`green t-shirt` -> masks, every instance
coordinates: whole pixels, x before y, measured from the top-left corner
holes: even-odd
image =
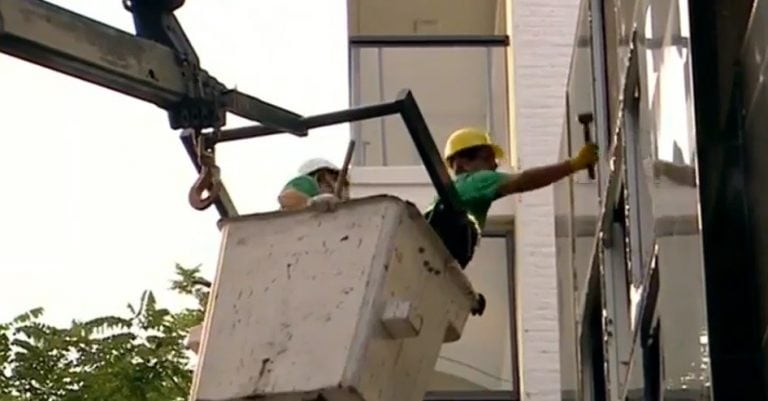
[[[292,189],[302,193],[311,198],[320,194],[320,187],[316,180],[312,177],[307,175],[301,175],[292,179],[284,186],[283,190]]]
[[[454,178],[454,183],[460,199],[470,215],[476,220],[481,230],[484,227],[487,219],[487,215],[493,201],[500,197],[499,190],[500,185],[509,178],[509,174],[487,170],[483,170],[474,172],[460,174]]]

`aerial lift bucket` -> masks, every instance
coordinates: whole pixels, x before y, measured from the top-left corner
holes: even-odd
[[[291,401],[314,400],[337,401],[421,401],[431,379],[442,343],[459,340],[476,296],[469,281],[414,205],[392,196],[375,196],[342,203],[334,213],[320,213],[309,210],[240,216],[222,221],[223,237],[219,262],[203,328],[199,362],[196,370],[190,399],[198,401],[232,401],[236,400]]]

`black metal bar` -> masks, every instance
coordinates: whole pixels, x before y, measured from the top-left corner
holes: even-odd
[[[308,129],[338,124],[382,117],[399,113],[402,105],[397,101],[384,103],[343,110],[314,116],[302,118],[302,123]],[[244,127],[231,129],[221,131],[217,143],[266,136],[286,132],[281,129],[262,125]]]
[[[592,396],[592,400],[597,401],[607,401],[607,395],[608,389],[606,381],[606,374],[604,342],[605,329],[603,324],[602,303],[603,294],[599,293],[596,302],[590,306],[589,319],[585,322],[589,328],[587,342],[589,348],[591,368]]]
[[[639,36],[636,31],[632,33],[630,41],[631,44],[630,49],[629,60],[627,61],[628,65],[626,72],[626,76],[624,80],[624,86],[623,97],[625,104],[629,103],[631,98],[633,99],[637,96],[635,92],[638,87],[637,83],[639,80],[639,71],[638,48]]]
[[[238,216],[238,213],[234,204],[224,185],[222,184],[219,194],[214,204],[221,218],[229,218]],[[201,166],[197,158],[193,136],[195,131],[191,130],[185,130],[181,132],[180,138],[185,149],[197,172],[201,172]]]
[[[512,369],[513,390],[519,398],[520,386],[520,363],[521,363],[518,345],[517,305],[517,300],[516,281],[517,277],[516,260],[516,244],[514,228],[512,228],[506,236],[507,254],[508,263],[507,264],[509,311],[510,345],[512,357],[511,363]]]
[[[661,369],[660,329],[661,327],[657,326],[655,328],[642,343],[642,368],[644,381],[643,392],[645,401],[659,401],[661,398],[661,384],[662,380]]]
[[[303,116],[294,112],[269,103],[255,97],[233,90],[224,93],[226,107],[227,111],[239,116],[250,120],[262,122],[266,126],[272,126],[285,132],[289,132],[298,136],[307,136],[307,128]]]
[[[484,227],[482,233],[481,231],[481,236],[485,238],[506,238],[510,235],[512,235],[510,229],[506,228],[492,228]],[[512,222],[508,223],[512,225]],[[507,225],[505,222],[505,227]]]
[[[510,40],[508,35],[353,35],[349,37],[349,44],[353,47],[502,47],[509,46]]]
[[[652,331],[654,326],[656,313],[656,308],[658,300],[659,287],[660,285],[658,267],[654,262],[651,267],[650,278],[648,282],[641,301],[642,304],[639,317],[640,323],[640,333],[641,338],[647,338]]]
[[[433,391],[427,392],[424,398],[425,401],[515,401],[520,400],[515,391],[497,390],[468,390],[466,391]]]
[[[510,334],[510,340],[512,375],[512,392],[516,398],[519,392],[520,381],[519,370],[519,357],[517,327],[517,316],[516,267],[516,256],[515,235],[514,226],[508,229],[484,229],[482,233],[482,238],[491,238],[504,239],[506,246],[507,269],[508,295],[508,310]]]
[[[609,79],[607,66],[609,62],[607,55],[607,37],[605,25],[605,14],[602,0],[591,0],[589,4],[589,11],[591,19],[592,45],[592,66],[593,106],[595,133],[594,142],[599,146],[598,161],[594,166],[594,171],[600,175],[597,185],[599,193],[602,193],[606,178],[606,173],[602,167],[601,158],[607,155],[610,144],[610,135],[612,131],[611,110],[609,87]]]
[[[448,208],[454,211],[460,211],[464,209],[454,185],[451,177],[448,173],[424,118],[410,90],[402,90],[395,101],[333,112],[301,119],[302,123],[307,129],[380,117],[400,113],[419,153],[438,194]],[[278,128],[261,125],[253,126],[221,131],[216,139],[216,143],[271,135],[284,132]]]
[[[458,212],[464,210],[464,208],[448,171],[421,112],[410,90],[401,90],[398,96],[398,101],[402,102],[401,115],[433,184],[441,200],[449,210]]]

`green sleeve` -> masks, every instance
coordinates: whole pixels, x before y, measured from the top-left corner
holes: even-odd
[[[283,189],[283,191],[290,189],[303,193],[309,197],[313,197],[320,194],[320,190],[319,186],[316,181],[316,180],[311,177],[306,175],[302,175],[292,179],[287,183]]]
[[[464,185],[457,186],[458,190],[460,187],[460,196],[465,199],[474,199],[492,202],[500,197],[500,188],[503,183],[510,179],[511,175],[506,173],[491,171],[479,171],[468,176]]]

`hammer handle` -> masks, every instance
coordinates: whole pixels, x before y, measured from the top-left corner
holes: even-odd
[[[579,121],[582,125],[583,129],[584,140],[585,144],[591,142],[591,138],[590,125],[592,121],[592,117],[591,114],[585,114],[579,116]],[[595,179],[595,170],[594,166],[590,166],[587,168],[587,172],[590,179]]]
[[[349,142],[344,161],[337,180],[334,193],[336,197],[341,197],[341,194],[348,172],[355,146],[355,140],[351,139]]]

